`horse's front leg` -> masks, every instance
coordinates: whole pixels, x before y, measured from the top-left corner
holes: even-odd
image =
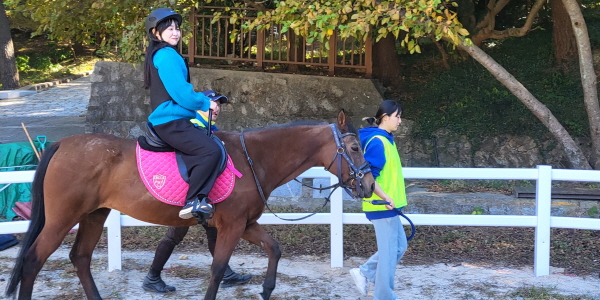
[[[231,256],[242,235],[244,228],[244,224],[232,226],[229,223],[228,226],[224,226],[218,229],[217,239],[215,247],[211,269],[211,276],[208,289],[205,295],[205,300],[215,300],[219,286],[224,276],[227,264],[228,264]]]
[[[275,287],[276,283],[276,276],[278,264],[281,254],[278,242],[273,239],[258,223],[254,223],[246,227],[246,229],[242,236],[242,238],[262,248],[268,254],[268,267],[264,283],[263,284],[263,291],[261,295],[264,300],[268,300],[270,298],[271,294]]]

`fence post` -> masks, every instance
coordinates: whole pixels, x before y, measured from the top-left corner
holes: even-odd
[[[334,76],[335,74],[335,66],[337,58],[337,35],[336,31],[333,31],[333,33],[329,38],[329,42],[328,40],[329,45],[328,58],[328,76]]]
[[[256,69],[262,71],[264,66],[263,67],[263,62],[265,58],[265,53],[266,33],[266,29],[262,29],[257,31],[257,44],[256,65]]]
[[[537,165],[538,177],[536,185],[536,210],[537,222],[535,230],[534,268],[534,272],[535,276],[544,276],[549,275],[550,259],[550,229],[551,207],[551,195],[552,173],[552,167],[545,165]]]
[[[195,56],[197,52],[196,45],[196,40],[198,33],[196,17],[196,12],[195,8],[192,8],[190,12],[189,19],[189,20],[191,27],[192,34],[190,38],[190,40],[188,44],[188,65],[190,66],[194,66],[195,64]]]
[[[108,259],[108,271],[110,272],[114,270],[121,270],[121,249],[122,245],[121,240],[121,215],[119,211],[112,209],[104,225],[107,227],[107,237]]]
[[[373,53],[372,55],[373,49],[373,45],[372,40],[370,35],[368,33],[366,41],[364,42],[365,52],[365,65],[366,69],[365,78],[369,79],[372,78],[373,68]]]
[[[330,227],[331,233],[330,237],[331,249],[331,268],[339,268],[343,267],[343,256],[344,258],[343,247],[344,243],[343,238],[343,231],[344,227],[343,222],[343,204],[342,189],[338,188],[332,193],[330,205]],[[330,176],[330,184],[332,185],[338,183],[338,178],[332,174]]]

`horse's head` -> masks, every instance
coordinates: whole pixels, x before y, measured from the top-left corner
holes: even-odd
[[[352,125],[348,123],[345,112],[341,110],[338,115],[336,124],[330,124],[336,145],[336,151],[333,159],[327,168],[328,171],[338,176],[341,186],[345,188],[347,192],[351,193],[354,197],[367,198],[372,195],[375,185],[375,181],[371,173],[369,163],[365,161],[359,139],[357,130]]]

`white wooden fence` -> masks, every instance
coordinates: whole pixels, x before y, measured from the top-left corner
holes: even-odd
[[[416,225],[477,226],[535,227],[534,272],[536,276],[549,275],[550,251],[550,227],[596,230],[600,230],[600,219],[564,217],[551,217],[551,184],[553,180],[570,181],[600,182],[600,171],[553,169],[549,166],[542,165],[529,169],[499,168],[404,168],[404,176],[408,179],[466,179],[509,180],[536,180],[536,216],[506,215],[456,215],[434,214],[407,214]],[[332,197],[330,213],[320,213],[300,221],[286,221],[279,219],[272,214],[265,214],[257,221],[261,224],[329,224],[331,228],[331,267],[343,267],[343,224],[369,224],[363,213],[343,213],[342,190],[337,188]],[[106,221],[108,240],[108,270],[121,269],[121,226],[157,226],[130,217],[113,210]],[[0,184],[32,182],[34,171],[14,171],[12,172],[0,172]],[[29,221],[0,222],[0,234],[26,232]],[[337,178],[321,168],[313,168],[299,176],[306,178],[330,178],[331,183],[337,183]],[[282,218],[296,218],[306,215],[299,213],[281,213]]]

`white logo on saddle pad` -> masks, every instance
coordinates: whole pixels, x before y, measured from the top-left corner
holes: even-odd
[[[154,186],[158,189],[160,189],[165,185],[166,181],[166,177],[165,175],[157,174],[155,175],[153,175],[153,182]]]

